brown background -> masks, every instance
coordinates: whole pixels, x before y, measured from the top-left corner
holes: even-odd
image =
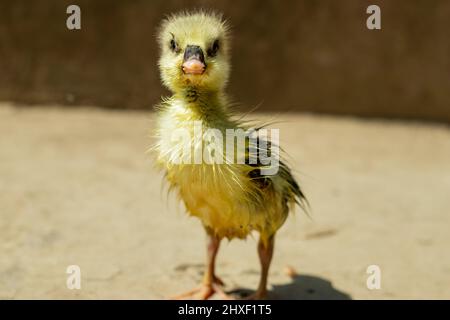
[[[450,121],[450,0],[340,1],[333,0],[277,1],[248,0],[244,1],[189,1],[175,0],[153,1],[89,1],[85,0],[71,1],[53,0],[49,1],[1,0],[0,5],[0,100],[29,104],[94,105],[117,108],[151,108],[165,92],[161,87],[156,65],[158,52],[155,39],[156,29],[164,15],[182,9],[198,7],[213,8],[223,12],[230,20],[233,27],[233,70],[229,91],[235,100],[241,101],[243,110],[260,104],[260,110],[292,110],[373,116],[412,118]],[[382,31],[372,31],[365,29],[366,9],[369,4],[379,4],[382,10]],[[77,3],[82,9],[82,31],[69,31],[66,27],[66,6]]]
[[[229,17],[234,27],[233,73],[229,92],[248,109],[262,102],[261,110],[296,110],[384,117],[379,119],[285,113],[275,116],[257,112],[252,116],[263,124],[275,119],[287,160],[310,203],[311,220],[297,210],[280,230],[269,277],[269,299],[449,299],[450,245],[450,125],[449,97],[450,55],[450,0],[400,0],[380,1],[348,0],[272,1],[254,0],[229,2],[219,0],[213,5]],[[166,197],[162,173],[154,170],[153,155],[144,153],[155,142],[149,136],[157,124],[152,107],[164,93],[157,75],[156,28],[164,14],[195,5],[186,1],[70,0],[82,7],[82,31],[69,31],[65,27],[67,0],[0,0],[0,299],[165,299],[195,287],[201,282],[205,252],[204,233],[199,221],[188,217],[173,194]],[[226,284],[226,290],[256,289],[260,276],[256,237],[222,244],[216,271]],[[383,31],[370,31],[365,28],[365,9],[372,2],[382,6]],[[67,266],[75,264],[82,268],[82,290],[67,290]],[[381,267],[381,290],[367,290],[367,266],[375,264]],[[390,121],[394,117],[438,120],[446,124],[417,121]],[[77,107],[84,105],[112,107],[120,110]],[[198,6],[213,6],[211,2],[198,2]],[[141,108],[142,112],[129,112],[128,108]]]

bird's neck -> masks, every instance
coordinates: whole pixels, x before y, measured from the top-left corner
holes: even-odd
[[[225,120],[227,118],[226,105],[226,97],[224,93],[216,90],[206,90],[193,87],[187,87],[174,94],[173,98],[181,103],[183,107],[192,113],[193,117],[203,121],[215,121],[219,119]]]

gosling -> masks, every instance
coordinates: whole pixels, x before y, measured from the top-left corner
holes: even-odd
[[[231,298],[223,290],[223,283],[215,272],[215,262],[221,240],[225,238],[231,239],[235,238],[244,239],[254,230],[260,234],[257,248],[261,266],[261,274],[258,288],[248,299],[266,299],[268,275],[274,249],[275,234],[284,223],[290,210],[297,204],[305,209],[306,200],[289,168],[280,160],[276,174],[264,174],[266,166],[259,161],[250,161],[250,146],[248,138],[245,144],[244,161],[219,161],[215,163],[179,161],[181,152],[202,154],[212,140],[201,132],[201,143],[194,141],[196,135],[193,123],[201,123],[203,129],[219,130],[225,137],[227,129],[237,129],[248,130],[248,125],[233,116],[230,103],[224,90],[230,73],[229,50],[229,28],[227,22],[223,20],[221,15],[201,11],[172,15],[163,21],[158,37],[161,53],[159,64],[162,82],[172,93],[172,97],[166,98],[157,106],[157,142],[154,147],[158,164],[164,172],[171,189],[176,191],[190,215],[197,217],[202,223],[207,236],[207,262],[202,284],[197,288],[176,297],[182,299],[190,298],[209,299],[215,292],[223,298]],[[174,139],[172,134],[181,130],[190,133],[187,139]],[[273,145],[266,143],[264,148],[270,153]],[[256,149],[260,152],[264,144],[259,144]],[[222,155],[216,147],[216,155]]]

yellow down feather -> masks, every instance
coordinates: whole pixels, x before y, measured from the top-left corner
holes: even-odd
[[[244,238],[254,230],[259,232],[263,241],[273,235],[283,224],[292,205],[297,203],[303,206],[305,200],[301,191],[286,165],[282,161],[277,174],[271,176],[251,175],[258,169],[255,165],[241,164],[225,159],[223,164],[194,164],[174,163],[173,159],[179,155],[180,150],[187,148],[194,153],[196,148],[204,151],[205,143],[194,139],[193,121],[201,121],[204,130],[210,128],[218,129],[226,137],[226,129],[249,129],[246,125],[234,118],[224,90],[229,74],[229,41],[228,26],[219,15],[200,11],[170,16],[163,22],[159,35],[161,54],[159,65],[163,84],[174,94],[170,97],[163,100],[157,108],[157,129],[155,133],[157,142],[152,150],[156,153],[158,166],[165,172],[170,185],[170,189],[175,190],[184,203],[189,214],[200,219],[207,231],[221,238]],[[184,74],[182,70],[183,58],[183,49],[188,45],[199,46],[205,54],[206,71],[203,75]],[[166,137],[180,128],[190,133],[190,140],[171,140]],[[218,53],[212,57],[206,54],[216,39],[220,45]]]

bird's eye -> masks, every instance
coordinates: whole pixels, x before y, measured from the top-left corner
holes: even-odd
[[[213,57],[216,55],[220,47],[218,38],[217,40],[214,41],[212,45],[208,50],[208,52],[207,50],[208,56]]]
[[[178,50],[178,46],[175,40],[173,39],[171,39],[170,44],[170,46],[169,44],[170,48],[173,52],[177,52]]]

